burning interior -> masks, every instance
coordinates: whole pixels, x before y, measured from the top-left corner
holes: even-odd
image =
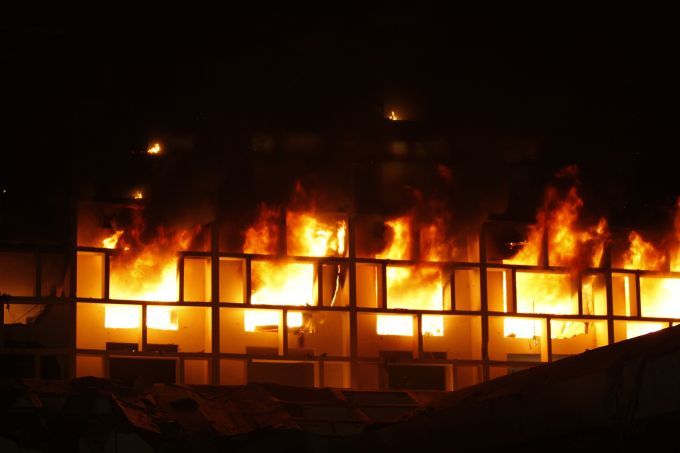
[[[0,284],[4,297],[2,342],[13,351],[14,366],[33,376],[58,377],[87,375],[132,380],[143,370],[147,379],[196,384],[238,384],[264,380],[296,385],[368,389],[391,388],[456,389],[540,363],[547,362],[680,323],[680,204],[673,233],[660,238],[637,231],[613,231],[603,218],[589,223],[579,218],[584,203],[575,186],[564,189],[550,187],[532,225],[488,220],[478,233],[452,237],[445,218],[424,221],[411,212],[392,217],[261,206],[252,221],[235,233],[227,218],[208,225],[146,226],[143,200],[122,204],[82,203],[79,207],[77,240],[74,249],[18,248],[0,252]],[[226,234],[241,245],[236,251],[221,242]]]

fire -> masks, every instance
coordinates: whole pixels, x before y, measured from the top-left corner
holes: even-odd
[[[172,232],[159,227],[158,234],[154,240],[148,243],[142,243],[139,238],[140,232],[133,231],[128,237],[132,240],[128,243],[126,234],[119,235],[115,245],[122,253],[111,257],[110,295],[111,299],[132,300],[161,301],[173,302],[178,299],[177,255],[175,251],[187,248],[197,233],[199,229],[183,230]],[[102,241],[112,245],[112,235]]]
[[[109,294],[111,299],[174,302],[178,300],[178,261],[176,251],[188,248],[193,239],[199,231],[199,227],[174,231],[163,228],[159,228],[155,237],[151,242],[142,242],[141,237],[143,225],[140,213],[135,213],[133,228],[129,230],[118,230],[101,241],[102,247],[110,249],[117,249],[121,252],[112,256],[110,265]],[[107,305],[105,311],[105,327],[128,328],[138,328],[139,322],[133,320],[140,316],[135,306]],[[147,309],[147,327],[165,330],[178,330],[177,311],[169,307],[154,307]]]
[[[147,327],[160,330],[178,330],[179,328],[178,311],[169,307],[157,306],[147,306]]]
[[[244,332],[256,332],[260,330],[265,330],[273,327],[273,330],[279,329],[278,328],[280,317],[280,312],[269,310],[246,310],[244,318]],[[291,311],[287,313],[287,326],[290,328],[299,328],[303,326],[303,313]]]
[[[376,258],[380,259],[397,260],[406,260],[410,259],[411,234],[410,217],[404,216],[385,222],[385,226],[390,230],[392,236],[389,242],[383,251],[376,255]]]
[[[640,293],[642,301],[642,316],[680,318],[680,279],[674,278],[640,276]],[[666,260],[666,254],[652,243],[647,241],[636,231],[632,231],[629,235],[629,247],[623,256],[623,265],[625,269],[636,270],[663,270]],[[667,327],[662,323],[629,323],[628,338]],[[678,214],[676,214],[675,223],[677,235],[678,219]],[[675,264],[671,260],[671,271]],[[628,284],[629,277],[624,281]]]
[[[105,310],[105,328],[122,328],[126,329],[135,328],[139,328],[141,323],[141,312],[138,306],[131,305],[106,305]]]
[[[388,119],[394,121],[398,121],[399,119],[399,118],[393,110],[392,110],[388,116]]]
[[[313,292],[315,276],[313,263],[292,263],[273,261],[252,261],[253,291],[251,297],[251,304],[281,305],[300,306],[313,304]]]
[[[389,308],[417,309],[426,310],[443,310],[443,293],[441,272],[439,268],[420,266],[387,266],[386,271],[386,279]],[[404,216],[385,222],[386,226],[391,233],[391,238],[384,250],[375,258],[393,260],[410,260],[411,238],[411,218]],[[396,315],[377,315],[377,333],[383,335],[394,335],[413,336],[412,316]],[[443,316],[423,316],[422,331],[424,335],[440,336],[444,335]]]
[[[141,323],[141,311],[139,306],[129,305],[110,304],[105,306],[105,328],[132,329],[136,329],[140,327]],[[178,330],[179,327],[177,310],[169,307],[153,306],[147,307],[147,327],[160,330]]]
[[[413,317],[408,315],[379,315],[376,328],[377,335],[390,335],[413,336]]]
[[[680,318],[680,278],[650,277],[640,277],[640,290],[642,301],[642,316],[660,317]]]
[[[302,213],[288,212],[286,217],[288,254],[292,256],[309,256],[313,257],[334,256],[340,257],[345,256],[346,244],[346,236],[347,230],[346,221],[342,220],[331,223],[323,222],[308,213]]]
[[[575,227],[584,201],[579,197],[576,187],[571,187],[565,197],[561,197],[555,188],[551,187],[547,189],[543,207],[538,212],[535,224],[530,226],[527,240],[520,250],[512,257],[502,261],[506,264],[529,265],[538,265],[541,257],[543,237],[547,234],[549,254],[548,261],[550,265],[565,266],[576,268],[581,267],[580,259],[586,261],[586,265],[592,267],[600,267],[605,243],[607,239],[607,221],[602,217],[596,226],[581,232]]]
[[[278,260],[252,261],[252,284],[251,303],[258,305],[274,305],[303,306],[315,304],[316,270],[313,263],[297,262],[286,262]],[[286,216],[287,235],[286,242],[289,255],[321,257],[326,256],[346,256],[346,221],[325,222],[312,213],[289,212]],[[244,246],[245,253],[266,254],[275,254],[279,243],[279,211],[262,206],[258,220],[246,232]],[[255,331],[258,326],[278,325],[278,321],[273,323],[273,316],[278,316],[278,312],[271,312],[260,310],[247,310],[245,314],[245,331]],[[302,312],[288,312],[287,323],[289,327],[302,327]]]
[[[581,233],[581,242],[584,244],[591,244],[590,267],[600,267],[602,264],[602,260],[604,253],[604,249],[608,234],[607,221],[602,217],[595,228],[589,231]]]
[[[144,195],[142,191],[141,190],[137,190],[133,192],[133,199],[138,200],[142,200],[144,197]]]
[[[278,209],[269,208],[265,205],[261,205],[259,209],[259,214],[255,223],[246,230],[243,249],[244,253],[257,254],[267,254],[271,255],[276,254],[278,250],[279,232],[279,219],[280,213]]]
[[[636,337],[661,330],[669,326],[667,323],[655,322],[627,322],[626,325],[626,335],[627,339],[635,338]]]
[[[106,238],[102,240],[102,247],[109,249],[115,249],[118,242],[120,238],[123,234],[125,230],[118,230],[113,233],[113,234]]]
[[[652,243],[645,241],[639,233],[632,231],[628,237],[630,244],[629,249],[625,252],[623,257],[624,261],[624,268],[634,270],[661,270],[665,262],[666,258],[663,252],[657,249]]]
[[[152,155],[156,155],[160,154],[161,150],[161,146],[160,143],[156,143],[158,142],[154,143],[147,149],[147,154]]]
[[[445,261],[453,259],[455,254],[455,243],[445,235],[445,223],[443,218],[437,218],[434,222],[421,228],[420,235],[421,258],[426,261]]]
[[[671,257],[670,270],[673,272],[680,272],[680,197],[678,197],[676,204],[676,210],[674,220],[674,232],[673,243],[674,247],[671,253]]]
[[[577,230],[576,225],[583,202],[579,196],[576,187],[572,186],[563,198],[554,186],[547,189],[543,207],[538,211],[536,224],[530,226],[527,240],[520,250],[511,258],[503,260],[505,264],[528,265],[539,265],[543,251],[542,245],[546,234],[548,243],[548,261],[550,265],[568,266],[571,270],[589,266],[594,267],[600,266],[607,237],[607,222],[602,218],[596,226],[586,230]],[[578,312],[577,298],[570,274],[538,272],[518,272],[516,274],[517,292],[516,297],[518,313],[574,314]],[[505,319],[504,336],[531,339],[540,336],[542,321],[527,319]],[[561,321],[553,323],[552,338],[562,339],[586,333],[587,327],[584,322]],[[507,311],[507,296],[504,283],[504,304]],[[502,278],[506,280],[506,272]]]

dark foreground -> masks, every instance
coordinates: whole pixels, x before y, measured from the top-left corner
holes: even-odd
[[[36,451],[75,452],[165,452],[198,451],[204,452],[261,451],[274,452],[355,451],[366,452],[403,451],[674,451],[677,447],[677,428],[680,424],[680,326],[616,344],[451,393],[400,391],[375,392],[300,388],[255,383],[240,387],[190,386],[155,384],[144,388],[132,387],[101,379],[83,378],[70,381],[37,381],[17,380],[0,382],[0,452]]]

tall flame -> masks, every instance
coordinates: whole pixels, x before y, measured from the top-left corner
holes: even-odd
[[[641,276],[639,280],[643,316],[666,317],[676,318],[680,316],[680,279],[676,278],[654,277]],[[629,235],[629,248],[623,255],[623,265],[625,269],[636,270],[663,270],[667,261],[665,252],[656,247],[652,242],[646,241],[637,231],[632,231]],[[663,323],[629,323],[627,325],[627,336],[629,338],[668,327]],[[678,215],[676,212],[675,225],[677,235]],[[625,282],[629,284],[630,276],[624,276]],[[671,271],[676,264],[671,260]],[[628,299],[625,303],[631,303]]]
[[[437,268],[421,266],[388,266],[386,270],[386,280],[389,308],[419,309],[428,310],[443,310],[441,271]],[[391,237],[383,251],[376,255],[376,258],[392,260],[410,260],[411,242],[411,219],[407,215],[385,222],[385,226],[391,233]],[[401,315],[377,315],[377,333],[387,335],[413,336],[412,317],[410,325]],[[422,330],[424,335],[440,336],[444,335],[443,316],[423,316]]]
[[[120,254],[112,256],[111,263],[110,288],[110,298],[115,299],[130,300],[163,301],[172,302],[178,299],[177,251],[188,248],[192,240],[198,232],[199,228],[175,231],[170,231],[164,228],[159,228],[156,237],[150,242],[145,243],[139,240],[140,231],[133,231],[128,235],[115,233],[102,241],[103,245],[114,243],[113,239],[117,234],[119,238],[115,243],[115,247],[122,250]]]
[[[676,210],[674,218],[674,226],[673,249],[671,252],[671,257],[670,270],[673,272],[680,272],[680,197],[678,197],[676,203]]]
[[[102,247],[110,249],[119,249],[119,253],[112,256],[110,264],[109,294],[111,299],[174,302],[178,300],[177,250],[188,249],[191,242],[200,230],[200,227],[172,231],[162,227],[158,229],[153,240],[147,243],[141,240],[143,224],[140,214],[136,214],[133,227],[129,230],[118,230],[101,241]],[[107,305],[105,311],[106,327],[133,328],[140,324],[131,321],[126,324],[125,319],[134,320],[138,315],[136,306],[123,306]],[[147,327],[166,330],[178,330],[176,310],[166,307],[150,307],[147,311]]]
[[[607,237],[607,222],[601,218],[596,226],[585,230],[577,230],[576,225],[583,202],[579,196],[576,187],[572,186],[563,198],[555,187],[549,187],[546,191],[543,207],[539,211],[536,218],[536,223],[530,226],[527,241],[513,257],[502,261],[507,264],[528,265],[540,264],[543,248],[544,235],[547,235],[549,264],[567,266],[573,270],[588,266],[595,267],[600,266]],[[517,311],[521,313],[575,314],[577,301],[570,275],[541,272],[517,272]],[[505,320],[505,336],[531,339],[537,337],[537,320],[513,318]],[[567,338],[587,332],[585,323],[568,321],[553,322],[552,338]],[[504,303],[507,309],[507,294],[504,294]]]
[[[315,301],[315,284],[317,277],[314,263],[286,262],[278,260],[252,261],[252,284],[251,303],[258,305],[279,305],[298,306],[313,305]],[[326,256],[346,256],[346,222],[342,220],[334,222],[326,222],[319,219],[315,214],[307,212],[289,212],[286,217],[287,235],[287,249],[289,255],[321,257]],[[262,206],[256,223],[245,232],[244,252],[259,254],[276,254],[279,242],[279,211]],[[246,331],[254,331],[256,327],[271,326],[276,313],[259,310],[247,310],[245,314]],[[287,318],[288,327],[300,327],[302,323],[301,312],[289,312]]]
[[[426,261],[447,261],[453,259],[456,251],[455,242],[445,234],[446,229],[444,218],[438,217],[432,222],[421,227],[420,236],[420,240],[421,258]]]
[[[656,248],[651,242],[645,241],[639,233],[632,230],[628,237],[630,245],[628,249],[623,256],[625,269],[638,270],[661,270],[666,260],[664,253]]]
[[[549,187],[546,192],[543,206],[539,211],[536,218],[536,223],[530,226],[528,237],[525,244],[513,257],[502,261],[507,264],[528,265],[538,265],[541,256],[544,234],[548,235],[549,265],[565,266],[576,268],[583,266],[579,261],[584,260],[586,266],[595,267],[600,266],[605,243],[607,239],[607,221],[602,217],[596,226],[583,230],[577,230],[576,225],[583,202],[579,195],[576,187],[571,187],[565,197],[560,197],[559,193],[555,187]]]
[[[243,247],[243,252],[253,254],[267,254],[272,255],[278,253],[279,235],[279,223],[280,209],[271,208],[263,204],[259,208],[259,213],[255,223],[248,228],[245,233],[245,239]]]
[[[288,254],[292,256],[309,256],[313,257],[334,256],[340,257],[345,256],[346,244],[346,221],[342,220],[334,222],[322,222],[310,213],[288,212],[286,218]]]

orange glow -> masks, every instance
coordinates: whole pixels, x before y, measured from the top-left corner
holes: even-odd
[[[267,310],[244,310],[244,332],[256,332],[262,330],[266,330],[271,329],[277,331],[281,315],[281,311]],[[291,311],[287,313],[287,328],[299,328],[303,326],[303,313]]]
[[[543,237],[547,232],[548,236],[549,264],[556,266],[566,266],[574,268],[585,266],[597,267],[601,265],[601,260],[607,236],[607,223],[605,219],[601,219],[596,226],[586,230],[577,230],[576,225],[583,202],[577,192],[576,187],[572,187],[565,196],[561,197],[556,189],[551,187],[547,189],[543,206],[539,211],[536,218],[536,223],[530,226],[528,237],[524,245],[513,257],[503,260],[505,264],[528,265],[538,265],[541,256]]]
[[[110,293],[110,299],[156,301],[170,302],[178,300],[178,273],[177,269],[178,259],[176,255],[177,251],[187,249],[194,238],[200,230],[200,226],[191,229],[171,230],[159,227],[152,241],[142,241],[142,234],[144,225],[141,214],[136,212],[133,227],[122,231],[118,230],[110,236],[102,240],[102,246],[108,248],[115,248],[121,252],[111,256]]]
[[[416,309],[427,310],[443,310],[443,293],[441,273],[440,269],[436,267],[416,266],[387,266],[386,275],[388,308]],[[383,251],[375,256],[376,258],[392,260],[406,260],[410,259],[411,237],[411,218],[404,216],[385,222],[386,226],[391,233],[391,237]],[[382,333],[382,335],[413,335],[413,329],[406,329],[406,322],[398,316],[390,315],[378,315],[377,324],[377,332],[400,332],[398,333]],[[427,316],[423,316],[422,330],[423,335],[442,336],[444,332],[442,316]]]
[[[640,293],[642,305],[642,316],[680,318],[680,278],[650,277],[640,277]]]
[[[639,233],[632,231],[629,235],[629,240],[630,244],[629,249],[625,252],[623,257],[624,261],[624,268],[634,270],[661,270],[665,262],[665,257],[662,251],[658,250],[652,243],[645,241]]]
[[[674,220],[674,227],[673,248],[670,254],[671,259],[670,268],[671,272],[680,272],[680,197],[678,197],[676,204],[676,210]]]
[[[288,256],[306,256],[317,257],[332,256],[343,257],[346,253],[346,239],[347,227],[344,219],[333,223],[321,221],[309,213],[288,212],[286,218]]]
[[[410,224],[411,220],[409,216],[404,216],[385,222],[385,225],[390,232],[391,236],[384,250],[375,256],[379,259],[398,260],[406,260],[410,259],[411,233],[411,229]]]
[[[604,247],[607,240],[608,232],[608,225],[606,219],[601,218],[595,228],[581,234],[581,238],[584,243],[590,242],[592,246],[590,253],[590,267],[600,267],[602,264],[602,260],[604,253]]]
[[[278,260],[252,261],[252,282],[251,303],[262,305],[277,305],[298,306],[313,305],[317,303],[315,291],[317,277],[314,264],[302,262],[286,262]],[[315,214],[304,212],[288,212],[286,218],[288,255],[321,257],[326,256],[346,256],[346,222],[342,220],[334,222],[321,221]],[[262,206],[258,220],[246,232],[244,246],[245,253],[272,254],[277,252],[279,240],[279,212]],[[272,325],[272,316],[279,316],[274,312],[254,310],[246,312],[245,331],[254,331],[255,327]],[[301,313],[290,312],[287,319],[290,327],[301,327]]]
[[[108,249],[117,249],[117,253],[112,254],[110,264],[109,294],[111,299],[173,302],[178,300],[177,251],[188,248],[191,242],[200,230],[200,227],[172,231],[165,228],[159,227],[151,241],[142,240],[145,225],[141,210],[135,210],[133,214],[132,225],[125,229],[117,229],[110,235],[101,240],[101,246]],[[105,305],[105,328],[139,328],[141,315],[140,307],[129,305]],[[149,306],[147,310],[147,327],[162,330],[178,330],[178,311],[172,307]]]
[[[399,118],[394,111],[391,111],[389,115],[388,114],[388,119],[394,121],[398,121],[399,119]]]
[[[179,329],[178,313],[177,309],[161,306],[147,306],[147,319],[146,324],[148,328],[163,330],[171,330],[175,331]]]
[[[551,187],[546,192],[543,207],[538,211],[536,224],[530,226],[528,237],[524,245],[513,257],[503,260],[505,264],[528,265],[539,265],[543,251],[542,246],[544,235],[548,234],[548,261],[550,265],[568,266],[572,271],[582,267],[600,267],[607,235],[607,222],[602,218],[596,226],[586,230],[577,230],[576,225],[583,202],[579,196],[575,187],[571,187],[565,196],[561,197],[556,189]],[[571,280],[571,275],[541,272],[516,272],[517,292],[516,297],[518,313],[578,314],[578,305],[575,287]],[[505,319],[504,336],[522,338],[534,338],[539,330],[536,320],[526,319]],[[557,339],[569,338],[586,332],[586,323],[574,321],[554,321],[551,336]],[[507,296],[504,283],[504,304],[507,310]]]
[[[105,328],[122,328],[126,329],[139,328],[141,324],[140,319],[140,307],[131,305],[105,305]],[[161,307],[149,306],[147,309],[147,327],[160,330],[178,330],[179,327],[177,310],[169,307]]]
[[[377,315],[376,331],[378,335],[413,336],[414,334],[413,316],[407,315]],[[443,316],[437,315],[422,315],[422,330],[424,336],[444,336]]]
[[[147,150],[147,154],[152,155],[157,155],[161,153],[161,147],[160,143],[153,143]]]
[[[378,315],[377,320],[376,331],[378,335],[412,336],[414,335],[413,328],[413,317],[409,315]]]
[[[626,338],[629,339],[637,337],[643,335],[661,330],[669,326],[667,323],[655,322],[626,322]]]
[[[251,299],[251,304],[301,306],[313,304],[314,296],[315,271],[313,263],[297,263],[273,261],[252,261],[252,278],[253,288]]]
[[[186,248],[189,242],[188,231],[183,234],[166,236],[162,235],[155,241],[147,245],[140,250],[130,249],[121,255],[111,258],[110,295],[112,299],[157,301],[176,301],[178,297],[178,283],[176,250]]]
[[[125,230],[118,230],[111,235],[102,240],[102,247],[109,249],[115,249],[120,238],[123,234]]]
[[[444,218],[437,218],[435,221],[422,227],[420,231],[420,238],[421,258],[426,261],[446,261],[454,259],[456,249],[454,241],[445,235],[446,227]]]
[[[265,254],[272,255],[278,253],[279,229],[279,221],[280,211],[274,208],[270,208],[265,205],[260,205],[259,210],[258,217],[253,225],[248,228],[245,233],[245,239],[243,247],[243,252],[253,254]]]
[[[543,334],[543,327],[544,321],[540,319],[516,318],[504,318],[504,336],[510,338],[533,339],[539,339]]]
[[[105,305],[105,328],[121,328],[126,329],[135,328],[139,328],[141,324],[141,307],[132,305]]]
[[[141,190],[137,190],[133,192],[133,199],[138,200],[140,200],[144,198],[144,195],[142,191]]]
[[[665,317],[680,317],[680,279],[674,278],[640,276],[640,292],[642,312],[642,316]],[[629,236],[630,246],[623,256],[625,269],[638,270],[663,270],[666,260],[665,252],[656,248],[651,242],[645,241],[639,233],[632,231]],[[644,327],[631,327],[635,329],[642,329]],[[634,337],[642,333],[633,335]]]

